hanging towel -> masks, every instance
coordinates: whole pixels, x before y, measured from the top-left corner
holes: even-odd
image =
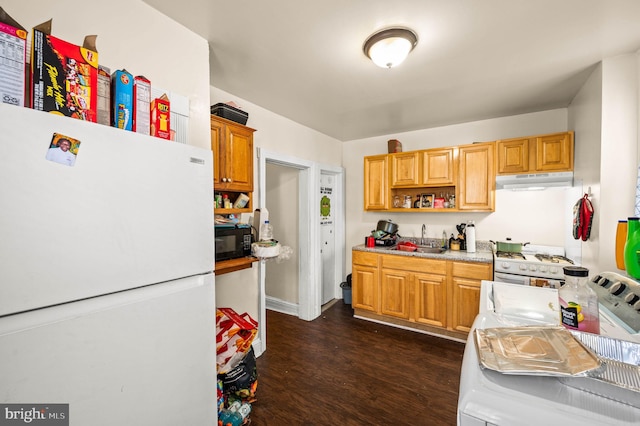
[[[577,201],[573,209],[573,225],[572,227],[574,240],[582,239],[582,241],[586,241],[589,239],[592,225],[594,211],[593,206],[587,193],[582,198]]]

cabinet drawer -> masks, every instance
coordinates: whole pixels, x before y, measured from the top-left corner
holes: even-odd
[[[492,280],[492,265],[490,264],[479,263],[459,262],[454,262],[452,266],[452,275],[455,277],[460,277],[473,279],[480,280]]]
[[[377,267],[378,263],[378,255],[374,253],[365,252],[357,251],[352,251],[352,263],[361,265],[372,266]]]
[[[381,255],[381,259],[382,267],[385,268],[398,269],[410,271],[446,275],[446,260],[439,260],[393,255]]]

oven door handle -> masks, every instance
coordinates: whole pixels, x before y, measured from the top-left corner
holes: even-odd
[[[494,272],[494,281],[521,285],[525,285],[530,286],[530,277],[510,274],[506,274],[498,272]]]

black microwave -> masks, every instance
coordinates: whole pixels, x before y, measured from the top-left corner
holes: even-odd
[[[252,233],[250,225],[225,225],[215,225],[215,260],[218,261],[244,257],[251,254]]]

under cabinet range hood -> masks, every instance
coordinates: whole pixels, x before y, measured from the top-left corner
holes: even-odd
[[[527,190],[540,190],[551,187],[569,187],[573,186],[573,172],[555,172],[551,173],[524,174],[512,175],[501,175],[496,177],[496,189]]]

